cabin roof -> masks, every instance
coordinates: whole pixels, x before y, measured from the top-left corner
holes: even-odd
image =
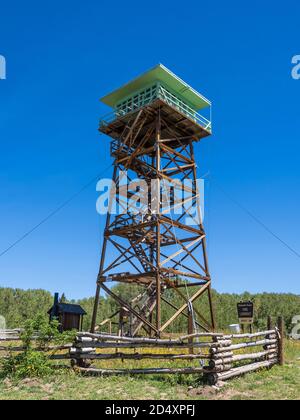
[[[177,76],[162,64],[161,63],[138,77],[107,95],[100,100],[107,105],[114,108],[117,103],[128,97],[144,87],[159,81],[163,83],[170,88],[193,106],[196,111],[210,106],[211,102],[198,92]]]
[[[48,312],[48,314],[50,314],[54,311],[52,310],[57,309],[58,313],[65,313],[81,315],[85,315],[87,314],[83,308],[79,305],[75,304],[62,303],[58,303],[56,309],[53,305],[51,308]]]

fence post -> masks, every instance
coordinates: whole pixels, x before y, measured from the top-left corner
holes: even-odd
[[[273,317],[269,316],[268,317],[267,329],[270,331],[273,329],[273,325],[272,318]]]
[[[278,357],[280,366],[283,366],[284,364],[284,335],[285,331],[284,326],[284,321],[283,317],[279,317],[278,320],[278,328],[280,336],[278,340]]]

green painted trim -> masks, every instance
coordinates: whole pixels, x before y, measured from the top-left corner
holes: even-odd
[[[117,104],[125,100],[129,97],[134,96],[137,92],[142,90],[149,85],[153,85],[157,82],[164,84],[169,89],[182,98],[182,100],[187,102],[190,106],[196,110],[199,110],[210,106],[211,102],[187,84],[164,66],[160,64],[128,83],[124,85],[120,88],[102,98],[101,101],[107,105],[115,108]]]
[[[159,82],[157,81],[150,84],[144,86],[138,90],[137,91],[133,91],[128,95],[119,100],[115,103],[114,108],[120,104],[128,100],[133,98],[134,96],[138,95],[143,91],[151,88],[155,86],[157,90],[159,86]],[[103,102],[102,98],[101,101]]]

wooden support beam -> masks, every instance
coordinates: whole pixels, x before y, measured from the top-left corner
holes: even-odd
[[[183,311],[187,309],[189,304],[187,303],[185,303],[166,323],[162,326],[161,331],[164,331]],[[191,303],[199,297],[206,291],[210,284],[211,283],[208,283],[205,285],[192,296],[190,300]]]
[[[106,293],[112,297],[122,306],[129,310],[129,312],[130,312],[139,319],[150,328],[154,331],[157,332],[157,328],[153,325],[146,319],[142,316],[135,310],[126,302],[114,293],[107,287],[102,283],[101,286]]]
[[[160,353],[162,354],[154,353],[125,353],[120,352],[116,353],[96,353],[88,355],[88,359],[93,360],[144,360],[150,359],[151,360],[166,360],[177,361],[184,360],[193,361],[209,359],[211,357],[206,354],[180,354]],[[72,354],[78,358],[87,359],[87,354],[74,353]]]
[[[279,358],[278,356],[280,366],[284,366],[285,361],[284,360],[284,336],[285,332],[284,323],[283,317],[279,317],[278,320],[278,329],[279,333],[278,344],[278,352]]]
[[[161,262],[161,228],[160,215],[161,211],[160,196],[160,181],[158,178],[157,182],[158,182],[156,194],[158,195],[158,207],[156,231],[156,262],[157,266],[156,281],[156,327],[159,336],[161,329],[161,278],[160,274]],[[158,175],[161,170],[161,151],[159,142],[161,137],[161,127],[160,112],[156,122],[156,171]]]
[[[158,375],[165,374],[173,374],[198,375],[206,371],[202,368],[163,368],[141,369],[105,369],[81,368],[77,368],[77,370],[86,375],[103,376],[127,375],[147,375],[160,374]]]

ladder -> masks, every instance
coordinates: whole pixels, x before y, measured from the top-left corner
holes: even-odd
[[[154,283],[151,283],[148,287],[145,293],[137,306],[141,305],[139,309],[140,314],[145,318],[149,317],[152,313],[156,306],[156,288]],[[135,336],[143,326],[143,322],[139,319],[135,317],[132,320],[131,328],[132,336]]]

